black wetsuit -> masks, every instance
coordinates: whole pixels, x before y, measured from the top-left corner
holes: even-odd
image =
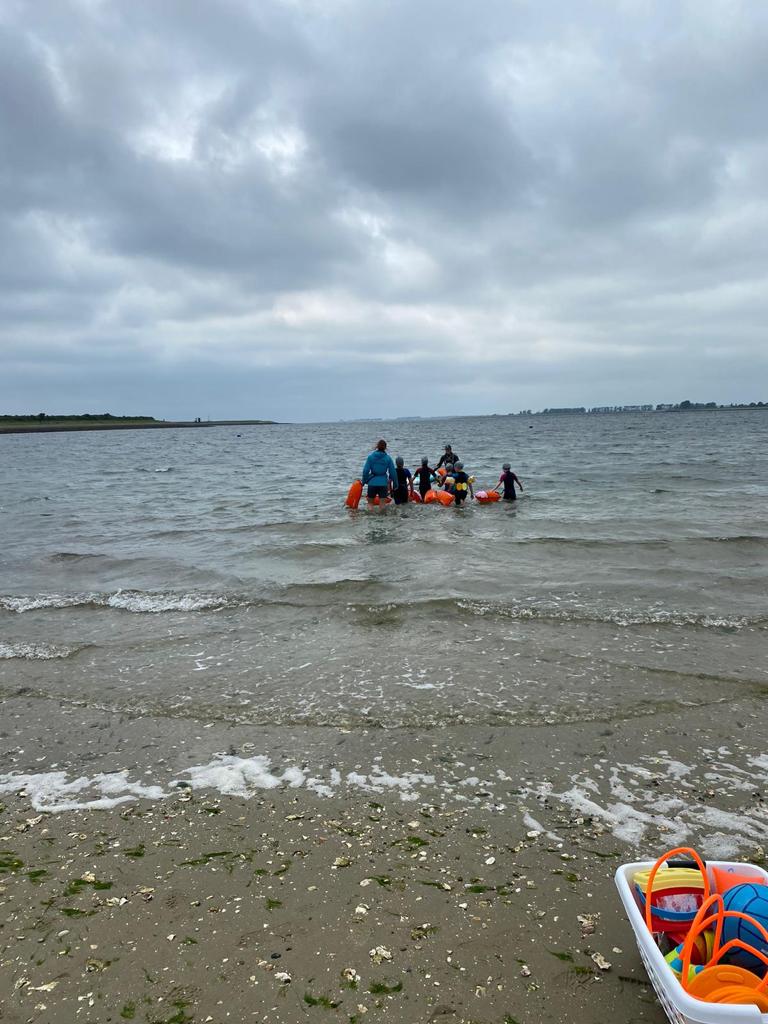
[[[455,504],[460,505],[466,500],[468,493],[469,481],[469,477],[467,473],[463,471],[454,473],[454,482]]]
[[[443,454],[440,458],[437,464],[437,469],[441,468],[444,465],[455,465],[456,462],[461,461],[459,457],[455,452],[451,451]]]
[[[419,491],[423,500],[427,492],[431,487],[431,481],[436,475],[434,471],[427,465],[422,465],[414,471],[413,476],[414,482],[418,476],[419,484]]]
[[[411,472],[407,468],[398,466],[396,469],[397,477],[397,484],[393,492],[394,500],[396,504],[400,504],[407,503],[409,499]]]
[[[514,472],[510,470],[505,470],[501,476],[500,481],[503,485],[503,500],[516,501],[515,482],[519,484],[519,480]]]

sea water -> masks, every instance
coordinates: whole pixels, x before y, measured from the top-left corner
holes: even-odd
[[[177,720],[205,728],[219,722],[252,728],[257,751],[259,729],[444,730],[467,726],[552,725],[631,718],[765,692],[768,624],[768,412],[740,412],[504,417],[12,435],[0,436],[0,695],[24,694],[45,707],[153,720],[157,736]],[[507,460],[526,487],[517,502],[459,508],[410,505],[378,512],[345,510],[345,493],[380,436],[414,468],[424,454],[434,462],[449,441],[479,486],[493,485]],[[264,776],[291,785],[281,769],[264,766]],[[144,771],[139,743],[125,763]],[[57,764],[75,758],[60,736]],[[303,783],[314,776],[298,763]]]

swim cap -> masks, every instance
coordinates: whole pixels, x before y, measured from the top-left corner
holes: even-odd
[[[445,444],[444,449],[447,451],[451,450],[452,446],[449,444]]]
[[[398,467],[402,467],[404,465],[404,461],[403,457],[399,456],[396,459],[396,464]]]
[[[503,465],[503,469],[506,470],[510,470],[510,468],[511,468],[509,463],[504,463]]]
[[[456,462],[454,468],[460,470],[464,469],[463,468],[463,462]]]
[[[428,465],[428,457],[422,457],[421,460],[421,464],[424,465]]]

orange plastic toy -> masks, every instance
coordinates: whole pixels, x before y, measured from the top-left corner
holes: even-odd
[[[357,509],[362,495],[363,489],[362,481],[358,479],[354,481],[349,489],[345,504],[349,509]]]
[[[765,884],[764,879],[757,875],[737,872],[729,868],[725,869],[712,866],[710,870],[714,881],[715,889],[718,893],[723,894],[731,888],[744,883],[757,884]]]
[[[762,979],[750,971],[738,966],[719,963],[723,956],[733,948],[745,950],[768,966],[768,956],[738,939],[733,939],[721,946],[723,923],[726,917],[745,919],[768,940],[768,931],[755,919],[738,911],[725,911],[722,894],[714,893],[705,900],[694,919],[683,946],[682,957],[682,986],[691,996],[711,1003],[750,1004],[756,1005],[762,1014],[768,1011],[768,970]],[[691,977],[690,969],[694,943],[699,933],[715,924],[714,953],[707,966]],[[717,908],[715,913],[709,913],[713,907]]]

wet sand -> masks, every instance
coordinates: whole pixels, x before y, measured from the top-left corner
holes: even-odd
[[[27,791],[7,794],[0,820],[0,999],[0,1020],[11,1022],[122,1021],[173,1024],[253,1020],[286,1024],[306,1020],[441,1022],[448,1024],[664,1022],[646,978],[612,883],[619,862],[658,854],[675,839],[676,824],[709,857],[720,853],[730,825],[740,821],[739,858],[761,860],[767,831],[761,784],[749,784],[764,733],[765,699],[746,699],[723,713],[700,707],[627,720],[529,728],[414,730],[273,729],[183,722],[64,707],[52,717],[53,704],[20,695],[4,701],[3,765],[33,774],[65,766],[55,751],[64,749],[80,771],[125,769],[148,783],[138,766],[153,762],[164,799],[52,814],[35,809]],[[273,771],[296,764],[297,750],[340,771],[348,781],[324,797],[298,783],[231,796],[183,782],[185,766],[202,764],[217,751],[244,757],[255,750],[272,758]],[[351,782],[376,756],[388,772],[418,772],[420,781],[411,788]],[[628,762],[638,768],[632,780],[605,787]],[[729,763],[739,786],[715,781]],[[622,820],[621,804],[640,815]],[[683,795],[688,817],[674,803]]]

